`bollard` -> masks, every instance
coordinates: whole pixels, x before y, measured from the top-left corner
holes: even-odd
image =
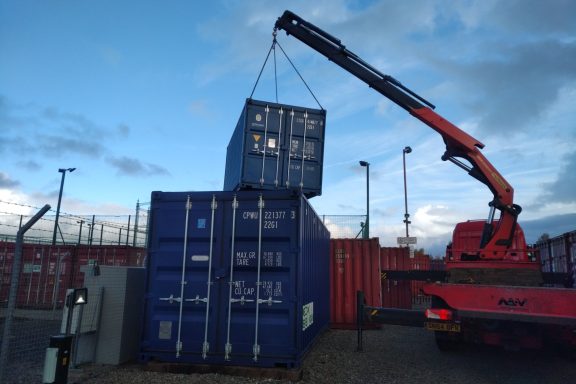
[[[71,345],[73,336],[69,335],[58,335],[54,336],[51,336],[49,346],[46,350],[46,355],[44,364],[43,379],[43,384],[66,384],[68,377],[68,370],[70,362],[71,352]]]

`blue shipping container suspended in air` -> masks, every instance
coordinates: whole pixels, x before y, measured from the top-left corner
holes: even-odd
[[[189,363],[297,367],[317,336],[329,325],[329,232],[302,194],[286,190],[282,191],[197,192],[153,192],[151,200],[148,270],[144,326],[141,344],[141,359]]]
[[[244,107],[228,146],[225,173],[224,190],[229,191],[252,189],[268,190],[293,189],[302,191],[308,198],[321,195],[323,164],[326,111],[248,99]]]

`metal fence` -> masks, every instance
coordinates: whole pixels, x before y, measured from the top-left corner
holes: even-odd
[[[2,347],[0,354],[0,381],[4,384],[29,383],[41,383],[45,353],[51,337],[64,332],[63,320],[66,316],[66,295],[68,290],[85,286],[86,274],[109,266],[142,266],[145,262],[146,252],[144,248],[109,245],[70,245],[22,244],[20,257],[16,257],[17,243],[0,241],[0,343]],[[81,329],[95,320],[95,316],[85,316],[80,325]],[[99,302],[98,292],[90,292],[91,302]],[[72,362],[78,361],[73,349]],[[19,373],[13,376],[12,372]]]
[[[364,224],[366,220],[366,215],[322,215],[322,220],[330,232],[332,238],[362,238],[364,228]]]
[[[60,212],[56,229],[55,227],[55,215],[48,214],[41,218],[25,235],[25,243],[44,244],[51,244],[56,232],[56,244],[67,245],[109,245],[143,247],[147,246],[148,228],[148,222],[150,203],[137,203],[134,215],[74,215]],[[366,215],[321,215],[323,221],[329,230],[332,238],[362,238]],[[37,209],[33,207],[9,202],[0,201],[0,240],[7,241],[14,241],[18,230],[33,214],[18,214],[13,212],[24,209]]]
[[[48,214],[41,218],[26,234],[24,239],[26,243],[47,244],[52,244],[55,233],[56,237],[56,244],[68,245],[77,244],[100,245],[121,245],[137,247],[145,247],[147,239],[149,203],[137,203],[134,215],[76,215],[60,212],[57,226],[55,225],[56,214]],[[27,222],[33,214],[18,214],[17,211],[29,211],[37,208],[16,203],[0,201],[0,240],[9,241],[15,241],[16,234],[22,224]]]

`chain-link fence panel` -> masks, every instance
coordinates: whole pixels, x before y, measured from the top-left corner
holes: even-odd
[[[322,215],[322,220],[330,232],[332,238],[363,238],[364,225],[366,221],[366,215]]]
[[[23,244],[20,262],[16,267],[17,273],[17,282],[15,294],[15,303],[12,308],[7,305],[11,293],[16,248],[16,243],[0,241],[0,341],[5,351],[0,360],[0,372],[4,377],[0,381],[4,384],[41,382],[45,353],[51,337],[67,331],[62,325],[66,310],[66,294],[69,289],[84,287],[86,267],[91,271],[97,271],[100,266],[142,266],[145,262],[146,252],[145,248],[138,248],[122,246],[110,246]],[[18,371],[17,375],[10,374]]]

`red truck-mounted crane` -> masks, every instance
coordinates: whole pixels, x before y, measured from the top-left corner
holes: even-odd
[[[290,11],[286,11],[275,23],[275,30],[283,30],[326,57],[404,109],[441,135],[446,147],[441,159],[450,161],[487,186],[493,195],[487,220],[457,224],[446,262],[446,273],[442,282],[428,283],[423,288],[425,294],[432,296],[432,307],[425,312],[364,307],[359,299],[359,313],[371,313],[373,318],[382,322],[400,323],[407,318],[405,324],[421,324],[436,332],[439,347],[445,348],[467,338],[493,344],[501,344],[510,339],[510,334],[520,333],[520,344],[533,345],[547,337],[561,338],[576,346],[576,290],[543,288],[539,263],[527,247],[523,233],[517,221],[522,208],[513,202],[514,189],[480,151],[485,145],[436,113],[434,105],[408,88],[391,76],[382,73],[346,48],[340,40]],[[499,210],[499,218],[494,216]]]

